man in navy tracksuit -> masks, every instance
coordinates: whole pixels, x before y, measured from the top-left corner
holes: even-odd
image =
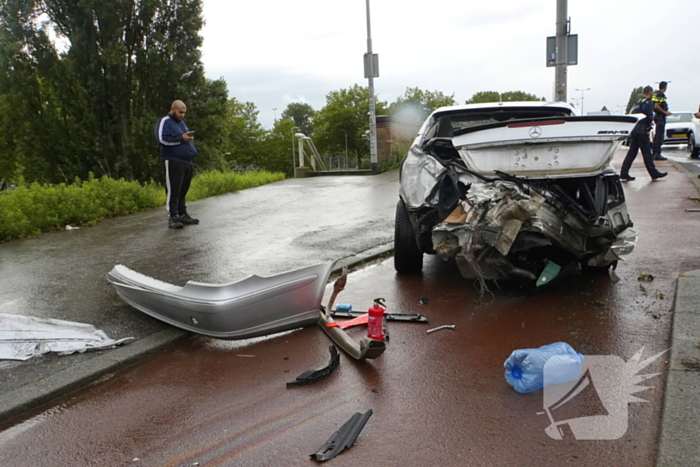
[[[167,195],[166,204],[169,214],[169,228],[180,229],[185,225],[191,225],[198,224],[200,220],[191,218],[187,212],[185,198],[190,186],[193,175],[193,159],[198,155],[194,143],[194,132],[190,131],[183,120],[186,113],[186,105],[181,100],[176,100],[172,103],[170,113],[161,119],[155,126],[155,134],[160,146],[161,159],[165,165],[165,174]]]
[[[643,90],[643,94],[644,98],[639,101],[631,113],[641,113],[645,115],[645,118],[639,120],[633,129],[630,135],[630,147],[623,162],[620,173],[620,180],[625,181],[632,181],[637,178],[632,176],[628,173],[637,155],[639,150],[641,150],[646,168],[653,181],[667,176],[667,172],[660,172],[655,166],[649,137],[649,133],[651,128],[653,115],[653,105],[651,99],[654,89],[650,86],[646,86]]]

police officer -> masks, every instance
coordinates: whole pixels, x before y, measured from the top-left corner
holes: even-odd
[[[661,146],[664,139],[666,116],[673,114],[668,111],[668,105],[665,93],[667,89],[667,82],[663,81],[659,83],[659,89],[653,95],[652,100],[654,111],[654,116],[655,132],[653,146],[653,150],[654,160],[661,161],[667,160],[667,158],[661,155]]]
[[[661,172],[655,167],[654,160],[650,146],[649,133],[652,124],[653,112],[652,98],[653,90],[652,86],[646,86],[643,90],[643,94],[644,98],[639,101],[632,113],[644,113],[646,117],[638,121],[630,135],[630,148],[623,162],[619,178],[623,181],[632,181],[637,178],[629,175],[629,171],[633,162],[641,149],[645,166],[653,181],[667,176],[667,172]]]

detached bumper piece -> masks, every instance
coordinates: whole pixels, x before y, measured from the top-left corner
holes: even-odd
[[[166,323],[188,331],[219,339],[246,339],[316,325],[326,283],[336,262],[331,261],[267,277],[252,275],[241,280],[225,284],[211,284],[189,281],[181,287],[146,276],[121,265],[117,265],[107,275],[107,279],[115,288],[121,298],[136,309]]]
[[[330,361],[323,367],[313,370],[309,370],[296,377],[296,380],[286,384],[287,389],[288,388],[313,384],[322,380],[328,377],[338,368],[340,361],[339,353],[335,345],[331,345],[329,349],[331,356]]]
[[[370,339],[364,336],[358,340],[354,339],[338,326],[329,327],[328,323],[335,323],[331,316],[321,310],[318,325],[331,339],[337,345],[350,356],[357,360],[378,358],[386,349],[386,342]]]
[[[311,458],[320,462],[332,459],[345,449],[349,449],[354,443],[370,417],[372,416],[373,412],[370,408],[365,414],[356,413],[336,432],[321,446],[317,452],[311,454]]]
[[[331,315],[330,310],[333,310],[333,305],[339,293],[343,291],[347,281],[347,268],[344,266],[341,276],[335,282],[333,286],[333,292],[330,297],[327,309],[321,307],[319,314],[318,325],[331,339],[336,344],[345,352],[356,360],[369,359],[373,359],[378,357],[386,350],[386,345],[384,341],[373,340],[367,337],[363,337],[358,340],[354,339],[349,335],[336,323]]]

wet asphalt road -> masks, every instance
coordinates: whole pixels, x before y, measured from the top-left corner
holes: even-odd
[[[118,263],[146,275],[181,286],[188,280],[212,283],[226,283],[254,274],[265,276],[331,260],[337,260],[393,240],[393,218],[398,195],[398,170],[370,177],[338,176],[284,181],[188,203],[190,212],[202,220],[202,224],[179,230],[168,229],[165,209],[159,209],[104,221],[94,227],[83,227],[78,230],[55,232],[29,239],[0,244],[0,312],[89,323],[116,339],[132,337],[137,340],[153,334],[167,326],[126,305],[103,277]],[[48,356],[24,362],[0,362],[0,391],[31,383],[52,372],[94,358],[95,352],[65,357]],[[314,215],[299,216],[310,210]]]
[[[378,360],[357,363],[341,355],[341,367],[330,378],[315,385],[287,390],[284,385],[304,371],[326,363],[330,341],[319,329],[309,328],[238,349],[236,343],[198,337],[32,414],[0,433],[0,466],[81,465],[117,466],[132,465],[215,466],[312,465],[309,456],[355,412],[375,411],[355,445],[328,465],[369,465],[542,466],[582,465],[651,466],[655,458],[664,374],[648,381],[654,387],[640,394],[650,402],[629,404],[629,429],[621,439],[609,441],[552,440],[543,432],[549,421],[542,412],[542,391],[526,395],[517,394],[504,382],[502,364],[512,350],[563,340],[585,355],[617,355],[627,359],[645,345],[644,358],[668,348],[675,279],[680,272],[700,268],[700,246],[697,241],[698,214],[683,211],[696,205],[687,198],[698,191],[666,162],[659,169],[672,172],[665,181],[650,183],[639,160],[631,172],[638,180],[625,184],[629,209],[642,234],[635,253],[617,269],[618,282],[606,275],[574,276],[549,291],[530,296],[497,292],[491,304],[476,307],[477,292],[460,277],[455,266],[429,257],[423,276],[395,276],[391,259],[351,275],[339,302],[353,304],[357,310],[368,307],[373,297],[384,296],[391,311],[422,313],[432,319],[429,325],[392,322],[389,348]],[[593,411],[596,407],[591,400],[572,401],[571,411]],[[443,324],[457,324],[457,331],[445,330],[427,335],[424,330]],[[663,359],[648,366],[649,372],[665,371]],[[654,274],[654,282],[637,282],[639,274]],[[426,305],[417,304],[421,296],[430,297]]]

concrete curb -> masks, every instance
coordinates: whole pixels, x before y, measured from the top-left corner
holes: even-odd
[[[99,378],[137,362],[144,357],[189,336],[187,332],[172,327],[112,350],[101,351],[94,358],[66,368],[45,378],[0,395],[0,420],[5,422],[15,416],[19,415],[53,399],[81,388]]]
[[[700,178],[695,174],[686,169],[682,164],[672,159],[667,159],[678,171],[686,173],[690,180],[700,193]]]
[[[0,420],[5,423],[16,417],[52,400],[78,390],[103,377],[134,364],[149,355],[165,349],[181,340],[193,337],[193,334],[174,327],[169,327],[156,333],[115,349],[100,352],[89,360],[68,367],[47,377],[5,393],[0,394]],[[357,270],[371,262],[389,257],[393,252],[393,242],[374,247],[365,251],[338,261],[333,271],[333,275],[339,275],[345,265],[350,270]]]
[[[695,361],[700,363],[700,269],[680,275],[678,280],[672,326],[672,341],[669,371],[665,392],[660,436],[656,467],[695,467],[700,465],[700,446],[697,428],[700,424],[700,372],[686,367],[683,362]]]
[[[349,271],[351,271],[359,269],[371,262],[389,257],[393,255],[394,247],[393,241],[377,246],[358,254],[342,259],[337,262],[333,271],[333,275],[339,275],[341,272],[343,267],[347,267]]]

